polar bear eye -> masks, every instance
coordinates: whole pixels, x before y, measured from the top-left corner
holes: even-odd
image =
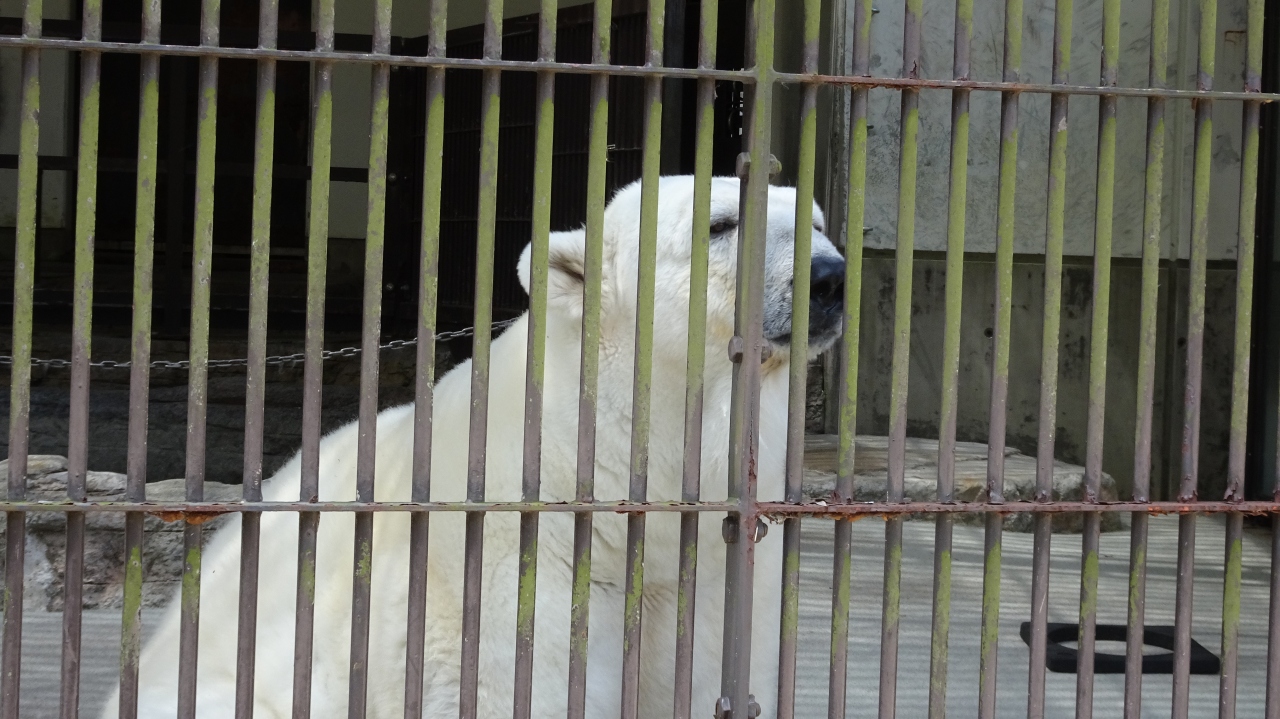
[[[721,234],[731,229],[735,226],[732,222],[726,220],[722,220],[711,225],[710,229],[710,233],[714,235]]]

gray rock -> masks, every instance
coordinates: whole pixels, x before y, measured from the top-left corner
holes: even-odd
[[[856,436],[854,451],[854,484],[852,502],[884,502],[887,495],[888,438],[880,436]],[[937,499],[938,440],[907,438],[905,452],[904,493],[907,501],[928,502]],[[809,501],[828,501],[835,492],[838,438],[830,435],[806,436],[804,494]],[[978,502],[984,499],[987,473],[987,444],[958,442],[954,452],[955,499],[959,502]],[[1029,501],[1035,498],[1036,460],[1007,447],[1004,454],[1004,492],[1006,501]],[[1084,497],[1084,467],[1054,461],[1052,498],[1058,501],[1078,501]],[[1083,515],[1079,513],[1053,514],[1052,527],[1056,532],[1080,532],[1083,525]],[[1031,532],[1034,522],[1029,512],[1005,515],[1004,526],[1008,531]],[[1101,501],[1116,501],[1117,493],[1113,478],[1103,473],[1100,483]],[[1120,515],[1105,512],[1102,516],[1102,531],[1113,531],[1123,528]],[[957,514],[956,522],[982,524],[983,517],[977,514]]]
[[[66,511],[37,511],[27,513],[24,570],[24,607],[58,612],[62,609],[66,555]],[[87,608],[121,608],[124,595],[125,515],[120,512],[86,512],[83,606]],[[153,514],[144,516],[143,575],[143,605],[149,607],[162,606],[180,588],[183,565],[183,526],[181,519],[169,521]],[[27,501],[66,502],[67,460],[62,456],[42,455],[28,457]],[[127,476],[113,472],[90,472],[86,476],[86,491],[89,501],[108,502],[125,499]],[[180,478],[147,484],[147,500],[155,502],[183,501],[185,494],[185,480]],[[206,481],[204,488],[205,501],[236,501],[242,494],[239,486]],[[206,534],[232,520],[229,514],[205,522]],[[4,526],[0,526],[0,546],[8,545]],[[0,550],[0,574],[4,573],[5,554]]]

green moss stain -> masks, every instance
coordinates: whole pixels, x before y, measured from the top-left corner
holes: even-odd
[[[182,604],[183,612],[187,614],[198,613],[199,603],[201,562],[202,554],[200,547],[194,547],[189,549],[185,557],[185,563],[182,581]]]

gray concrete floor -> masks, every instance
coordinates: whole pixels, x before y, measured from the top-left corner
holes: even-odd
[[[883,579],[883,521],[870,518],[854,523],[854,558],[848,687],[848,716],[869,716],[875,714],[879,671],[879,633]],[[897,716],[924,717],[927,699],[932,590],[933,524],[909,521],[904,528],[900,656],[898,669]],[[832,550],[832,522],[808,521],[803,528],[798,717],[826,716]],[[948,714],[955,717],[976,717],[983,533],[981,527],[957,526],[954,541],[952,630],[950,636]],[[1031,535],[1006,533],[1004,542],[997,716],[1025,717],[1028,651],[1018,635],[1019,624],[1029,616]],[[1246,530],[1244,549],[1238,717],[1262,717],[1264,700],[1269,568],[1269,534]],[[22,676],[22,717],[36,719],[57,716],[61,614],[27,612],[24,624],[24,658]],[[1198,520],[1193,636],[1214,653],[1219,651],[1222,590],[1223,520],[1211,517]],[[83,617],[82,714],[93,717],[115,680],[118,664],[119,614],[115,611],[87,611]],[[1157,517],[1151,520],[1147,617],[1150,624],[1173,624],[1177,517]],[[1125,531],[1104,534],[1101,540],[1099,622],[1125,622],[1129,534]],[[1079,535],[1056,535],[1053,540],[1050,621],[1076,622],[1079,592]],[[1073,716],[1075,674],[1048,674],[1048,717]],[[1095,717],[1119,717],[1123,692],[1122,675],[1100,675],[1095,684]],[[1169,716],[1171,681],[1168,675],[1144,677],[1143,717]],[[1191,681],[1191,716],[1217,717],[1218,677],[1194,676]]]

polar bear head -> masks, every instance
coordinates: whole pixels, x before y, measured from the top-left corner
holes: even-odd
[[[668,176],[660,179],[657,206],[656,294],[654,359],[683,359],[687,342],[695,180],[694,176]],[[638,180],[617,191],[604,213],[601,300],[601,337],[622,339],[634,332],[637,300],[642,187]],[[724,362],[726,344],[733,334],[737,273],[740,186],[737,178],[713,178],[711,190],[707,312],[707,360]],[[792,300],[796,198],[794,188],[769,187],[763,332],[774,357],[767,368],[785,367],[792,330]],[[840,333],[844,293],[844,260],[824,233],[824,216],[815,202],[813,213],[809,336],[811,357],[832,346]],[[583,310],[583,292],[586,261],[585,230],[551,233],[549,242],[548,309],[550,321],[580,322]],[[524,288],[529,290],[530,247],[524,249],[517,269]]]

